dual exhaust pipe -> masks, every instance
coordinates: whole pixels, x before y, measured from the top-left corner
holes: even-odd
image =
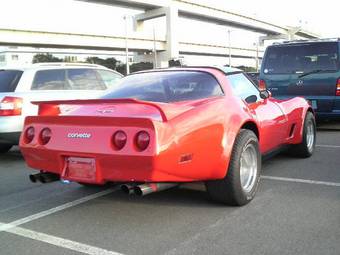
[[[124,193],[129,194],[134,194],[138,196],[143,196],[152,193],[168,189],[175,187],[179,185],[178,183],[145,183],[147,184],[133,185],[129,184],[125,184],[121,185],[121,189]]]
[[[39,181],[39,182],[44,183],[48,183],[60,180],[60,176],[56,174],[50,173],[36,173],[38,174],[33,174],[29,175],[29,178],[31,182],[35,183]]]
[[[121,189],[124,193],[129,194],[134,194],[138,196],[144,196],[148,194],[156,192],[161,191],[175,187],[179,185],[178,183],[144,183],[146,184],[135,185],[129,184],[125,184],[121,185]],[[60,180],[60,176],[56,174],[50,173],[36,173],[38,174],[33,174],[29,175],[29,177],[30,181],[34,183],[39,182],[44,183],[48,183]]]

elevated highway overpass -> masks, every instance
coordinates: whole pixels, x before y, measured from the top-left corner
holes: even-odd
[[[134,16],[134,32],[129,35],[112,35],[68,33],[49,31],[24,30],[13,27],[0,27],[0,45],[8,45],[27,46],[49,48],[59,48],[109,50],[124,50],[127,44],[130,51],[138,52],[151,52],[155,50],[157,53],[157,60],[158,66],[167,66],[168,60],[178,58],[180,54],[187,54],[207,56],[228,56],[246,58],[251,58],[262,57],[263,51],[261,47],[257,51],[255,47],[249,48],[240,48],[231,46],[227,44],[223,45],[207,43],[182,41],[178,36],[179,22],[179,17],[183,17],[196,20],[234,27],[262,34],[260,41],[267,39],[305,39],[318,38],[319,36],[311,32],[298,28],[292,28],[270,23],[262,20],[235,13],[222,9],[210,6],[199,4],[191,0],[78,0],[78,1],[109,5],[141,10],[142,12]],[[166,18],[166,33],[165,38],[152,38],[144,33],[144,21],[153,19],[163,16]],[[144,54],[138,54],[142,59]],[[144,57],[149,59],[150,55]]]
[[[139,36],[130,36],[126,37],[122,35],[112,36],[102,35],[82,34],[38,31],[34,31],[11,29],[4,29],[0,28],[0,45],[7,46],[26,46],[44,48],[57,48],[80,49],[102,50],[113,51],[124,51],[127,38],[129,50],[140,53],[152,53],[155,47],[157,52],[166,52],[166,39],[156,39]],[[197,43],[189,42],[179,42],[179,54],[209,55],[210,56],[227,56],[229,47],[225,45]],[[236,57],[253,58],[256,56],[256,49],[231,47],[231,54]],[[260,58],[263,52],[259,50]]]

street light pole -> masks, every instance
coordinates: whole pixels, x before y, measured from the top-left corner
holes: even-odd
[[[254,43],[254,45],[256,48],[256,54],[255,58],[256,64],[256,71],[260,70],[259,69],[259,45],[256,41],[256,43]]]
[[[126,15],[124,15],[125,25],[125,47],[126,53],[125,51],[126,55],[126,74],[128,75],[130,73],[129,64],[129,57],[128,40],[128,19],[127,21],[128,16]]]
[[[231,67],[231,32],[232,31],[228,30],[228,43],[229,57],[229,67]]]
[[[153,25],[153,45],[154,61],[154,68],[157,68],[158,64],[157,63],[157,58],[156,43],[155,28]]]

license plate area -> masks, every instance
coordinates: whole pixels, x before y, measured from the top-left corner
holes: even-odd
[[[72,179],[77,181],[94,182],[96,181],[96,164],[95,159],[91,158],[69,157],[67,158],[66,159],[66,174],[68,179]]]

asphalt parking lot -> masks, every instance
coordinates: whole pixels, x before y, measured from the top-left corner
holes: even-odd
[[[340,255],[340,131],[326,129],[318,131],[317,146],[314,156],[308,159],[299,159],[280,155],[263,163],[262,180],[256,198],[249,205],[242,207],[226,207],[209,201],[202,185],[196,184],[152,194],[142,198],[126,195],[113,186],[102,188],[85,188],[75,183],[65,184],[58,182],[47,184],[32,184],[28,179],[28,170],[18,149],[14,148],[10,153],[0,156],[0,255],[29,254],[146,254],[298,254],[329,254]]]

